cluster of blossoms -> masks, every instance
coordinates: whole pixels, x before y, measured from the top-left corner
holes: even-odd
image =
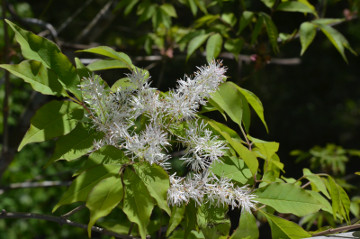
[[[217,177],[209,172],[212,162],[221,162],[221,158],[227,148],[225,143],[210,131],[204,121],[198,118],[196,114],[200,106],[206,104],[206,99],[217,90],[220,84],[226,80],[225,73],[226,69],[214,61],[207,66],[199,67],[193,78],[185,76],[183,80],[179,80],[176,89],[161,94],[157,89],[151,87],[147,71],[134,69],[132,74],[127,75],[127,81],[112,91],[97,75],[84,79],[81,85],[84,99],[89,108],[88,116],[97,130],[106,134],[102,140],[95,142],[95,150],[105,145],[112,145],[123,150],[127,156],[135,162],[144,160],[150,163],[159,165],[166,170],[172,169],[169,162],[171,146],[177,143],[185,147],[185,154],[179,159],[189,166],[190,171],[187,177],[179,177],[175,174],[170,176],[170,187],[168,191],[168,204],[173,205],[180,205],[192,199],[198,204],[209,202],[217,205],[224,204],[239,207],[249,211],[254,205],[255,200],[247,188],[234,186],[229,179]]]

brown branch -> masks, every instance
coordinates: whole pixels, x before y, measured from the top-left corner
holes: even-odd
[[[66,213],[62,215],[63,218],[67,218],[79,211],[86,207],[84,204],[82,205],[81,205]]]
[[[65,218],[48,215],[34,213],[14,212],[8,212],[4,210],[0,213],[0,218],[8,219],[12,218],[13,219],[36,219],[54,222],[59,224],[62,225],[67,225],[84,229],[87,229],[88,225],[75,222]],[[113,236],[116,238],[129,239],[133,239],[136,237],[125,235],[119,234],[115,232],[107,230],[103,228],[95,226],[92,226],[91,229],[94,232],[96,232],[104,235]]]
[[[321,232],[313,234],[312,236],[319,236],[323,235],[332,234],[336,233],[341,232],[352,230],[360,228],[360,224],[355,224],[353,225],[345,226],[337,228],[331,228]]]
[[[63,22],[58,29],[58,34],[59,34],[81,13],[93,0],[87,0],[84,4],[75,11],[71,16],[66,19],[67,20]]]
[[[84,29],[76,38],[75,41],[78,42],[82,41],[84,39],[89,36],[91,32],[103,17],[107,15],[111,15],[111,9],[115,2],[115,0],[109,0],[105,5],[98,13],[95,17]],[[100,29],[104,29],[103,25]]]
[[[9,185],[4,187],[0,187],[0,195],[6,191],[11,189],[30,188],[42,188],[47,187],[64,186],[68,186],[72,183],[71,182],[53,181],[44,181],[42,182],[29,182],[13,183]]]

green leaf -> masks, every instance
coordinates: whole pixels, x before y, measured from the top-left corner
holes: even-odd
[[[223,13],[221,16],[222,21],[223,21],[228,24],[232,27],[234,27],[237,21],[237,19],[234,13]]]
[[[272,8],[274,5],[276,1],[277,0],[261,0],[261,2],[263,2],[268,8]]]
[[[140,178],[132,170],[127,168],[124,173],[123,181],[125,188],[125,194],[122,208],[124,212],[127,216],[130,221],[135,223],[138,225],[140,234],[142,239],[145,239],[147,234],[147,226],[150,221],[150,216],[154,206],[152,199],[146,187]]]
[[[28,59],[38,61],[44,64],[48,68],[55,72],[59,80],[65,89],[70,91],[72,93],[79,99],[81,99],[81,93],[78,87],[80,80],[78,76],[75,68],[65,55],[61,53],[61,52],[57,45],[49,40],[36,35],[28,31],[22,29],[13,23],[7,20],[5,20],[15,32],[15,37],[18,43],[20,44],[23,56]]]
[[[119,61],[123,63],[128,69],[132,69],[134,67],[131,60],[127,54],[121,52],[117,52],[111,48],[106,46],[99,46],[98,47],[77,51],[80,52],[85,52],[97,54],[109,57]]]
[[[198,8],[197,7],[196,3],[195,1],[197,0],[187,0],[189,6],[193,15],[195,16],[197,13]]]
[[[82,119],[84,111],[82,107],[74,102],[68,101],[51,101],[40,108],[35,114],[31,120],[30,128],[29,128],[21,142],[18,148],[19,152],[26,144],[37,142],[41,142],[60,136],[65,135],[72,131],[75,127],[77,125],[78,121]]]
[[[203,119],[215,130],[221,135],[223,135],[223,133],[226,133],[226,135],[222,137],[230,136],[232,138],[237,140],[241,140],[240,136],[233,130],[224,124],[221,123],[202,116]]]
[[[277,142],[272,142],[260,140],[253,137],[250,137],[250,138],[260,152],[262,158],[268,161],[270,161],[274,154],[278,151],[279,147],[279,143]]]
[[[137,21],[138,24],[147,20],[148,20],[154,16],[155,13],[156,15],[157,4],[151,4],[151,3],[147,1],[144,1],[140,3],[138,8],[137,10],[137,14],[139,17]]]
[[[76,159],[88,153],[93,148],[93,144],[95,140],[99,140],[103,137],[103,133],[98,132],[93,129],[86,128],[82,124],[78,124],[75,129],[68,134],[62,137],[57,141],[54,153],[50,160],[48,164],[60,159],[63,159],[68,161]]]
[[[260,213],[264,215],[267,219],[269,223],[271,228],[272,238],[293,239],[299,239],[309,237],[311,237],[311,234],[305,231],[305,230],[295,223],[287,220],[267,213],[261,210],[259,210]]]
[[[324,194],[326,197],[330,199],[330,196],[326,188],[326,185],[324,181],[321,177],[317,175],[312,173],[309,169],[305,168],[303,170],[303,174],[305,178],[309,180],[311,183],[311,185],[313,188],[314,191],[314,187]]]
[[[255,44],[258,37],[261,32],[263,25],[264,21],[264,17],[260,14],[257,19],[255,26],[252,32],[251,39],[250,45],[251,43],[251,45]]]
[[[356,55],[356,53],[350,46],[348,42],[344,36],[334,28],[330,26],[321,24],[318,24],[318,25],[321,30],[327,37],[334,46],[338,51],[346,62],[348,62],[345,54],[344,47],[351,51],[352,53]]]
[[[174,206],[171,211],[171,215],[168,228],[167,229],[166,234],[167,238],[181,222],[184,217],[185,209],[185,205],[184,205],[180,207]]]
[[[246,26],[250,24],[249,23],[252,21],[254,14],[254,13],[250,11],[244,11],[241,16],[239,24],[239,27],[238,34],[242,34],[241,33]]]
[[[270,16],[264,13],[260,13],[263,17],[269,40],[272,47],[273,51],[275,54],[279,52],[278,41],[278,31],[276,26],[272,20]]]
[[[256,223],[256,218],[250,213],[245,210],[241,211],[239,226],[235,231],[230,238],[231,239],[236,239],[247,238],[254,239],[259,238],[259,232],[258,227]]]
[[[89,77],[90,76],[93,74],[80,60],[79,58],[75,57],[75,63],[77,72],[80,78],[80,79]],[[98,75],[97,77],[99,77]]]
[[[205,15],[197,19],[196,20],[194,24],[194,28],[197,29],[205,25],[208,25],[219,19],[220,17],[217,13],[217,15],[208,14],[206,15]]]
[[[307,193],[312,194],[310,195],[322,204],[321,210],[328,212],[330,214],[334,213],[333,212],[332,207],[329,201],[323,197],[320,193],[314,191],[308,190]]]
[[[188,45],[187,54],[187,59],[194,53],[196,49],[197,49],[206,41],[209,36],[209,34],[204,34],[197,36],[190,41]]]
[[[209,101],[210,103],[215,102],[215,104],[225,111],[230,118],[241,127],[243,110],[243,105],[242,94],[238,91],[236,87],[234,87],[235,84],[231,82],[226,82],[221,85],[217,91],[212,94],[211,93],[211,98]]]
[[[308,5],[301,2],[293,1],[287,1],[289,2],[284,2],[280,3],[276,9],[277,10],[279,11],[294,12],[311,13],[317,16],[316,10]]]
[[[220,177],[226,177],[238,182],[243,185],[247,183],[250,178],[251,180],[252,176],[251,171],[246,167],[244,161],[234,156],[228,157],[224,156],[222,162],[216,162],[211,165],[210,171],[214,173],[216,175]]]
[[[254,175],[255,175],[257,171],[259,164],[257,159],[254,153],[244,146],[240,141],[233,139],[228,136],[225,137],[225,138],[228,142],[238,154],[241,159],[244,160],[244,161],[250,170],[253,176]],[[226,133],[223,134],[226,135]]]
[[[209,38],[206,45],[206,57],[208,62],[210,62],[216,58],[217,58],[221,51],[222,47],[223,40],[221,35],[217,33],[213,35],[209,37]]]
[[[310,22],[305,22],[301,24],[299,32],[301,45],[302,49],[301,50],[301,55],[303,55],[306,50],[314,39],[316,35],[316,25]]]
[[[267,132],[268,132],[268,127],[265,120],[264,115],[264,109],[262,104],[258,97],[253,93],[247,90],[242,88],[231,82],[230,83],[240,91],[246,99],[260,119],[265,127]]]
[[[169,176],[163,168],[155,164],[151,165],[147,163],[138,164],[133,166],[137,174],[141,179],[144,184],[148,190],[152,198],[154,198],[158,206],[162,209],[169,215],[171,214],[170,208],[167,203],[167,193],[169,186]]]
[[[166,14],[172,17],[176,18],[177,16],[176,11],[173,5],[166,3],[164,5],[163,3],[160,7],[165,13],[166,11]]]
[[[121,179],[122,178],[113,176],[108,178],[104,179],[97,184],[88,195],[86,202],[86,206],[90,211],[90,220],[88,224],[88,234],[91,238],[91,228],[99,218],[103,217],[109,214],[117,205],[123,198],[123,193],[124,195]]]
[[[117,81],[112,85],[110,89],[112,92],[116,92],[119,88],[126,90],[136,90],[137,88],[136,84],[135,84],[127,77],[117,80]]]
[[[254,193],[257,197],[256,200],[261,203],[270,206],[280,213],[291,213],[295,215],[300,217],[312,213],[317,212],[322,206],[321,204],[303,189],[296,185],[287,183],[280,183],[276,182],[270,184],[265,187],[259,189]]]
[[[117,148],[113,146],[109,145],[104,146],[98,150],[90,154],[83,167],[76,173],[73,176],[80,174],[84,171],[98,165],[107,164],[119,165],[120,166],[127,165],[130,161],[130,160],[124,153],[124,152]]]
[[[78,176],[72,183],[69,188],[62,196],[59,202],[55,206],[52,211],[53,212],[57,210],[61,205],[69,204],[80,201],[86,201],[87,198],[92,189],[102,180],[109,177],[118,175],[121,165],[107,164],[98,165],[91,168],[85,171]]]
[[[46,68],[41,62],[33,60],[27,60],[20,63],[21,64],[13,65],[1,64],[0,67],[7,70],[14,75],[22,79],[26,82],[29,83],[34,90],[46,95],[50,95],[63,96],[67,97],[68,96],[66,92],[60,83],[58,78],[56,74],[52,71]]]
[[[192,230],[196,228],[197,220],[197,209],[194,201],[189,201],[191,202],[187,204],[185,208],[184,219],[182,224],[184,232],[184,237],[182,238],[188,238],[188,237]]]
[[[350,222],[349,216],[350,204],[350,200],[344,189],[339,185],[338,185],[332,177],[328,176],[328,181],[327,179],[326,185],[331,197],[332,203],[333,215],[335,219],[338,212],[342,218],[343,217],[347,222]]]
[[[91,63],[86,67],[91,71],[97,71],[104,70],[115,69],[128,68],[128,64],[123,62],[124,61],[109,59],[102,59]]]

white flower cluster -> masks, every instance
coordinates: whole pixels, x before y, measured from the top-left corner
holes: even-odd
[[[185,177],[178,177],[175,175],[170,175],[170,182],[171,186],[168,192],[168,204],[180,206],[184,203],[187,204],[191,199],[195,201],[196,204],[201,205],[206,200],[212,204],[219,206],[221,203],[223,206],[228,205],[234,208],[240,208],[249,212],[254,208],[256,203],[255,196],[251,194],[247,186],[240,187],[236,186],[227,178],[219,178],[212,174],[210,175],[207,173],[202,175],[196,174],[192,176],[184,178]]]
[[[138,69],[133,70],[132,74],[127,75],[129,82],[118,87],[115,92],[111,91],[99,76],[92,76],[84,79],[81,85],[84,101],[89,108],[89,117],[97,129],[105,134],[102,140],[95,142],[95,150],[105,145],[112,145],[121,149],[134,161],[147,161],[151,164],[158,164],[166,170],[171,169],[169,150],[173,144],[181,144],[185,149],[185,155],[180,158],[192,170],[186,178],[170,175],[170,187],[168,191],[168,202],[172,205],[179,205],[183,203],[188,203],[191,198],[198,204],[209,202],[217,204],[224,204],[249,210],[254,207],[253,197],[247,189],[234,186],[227,178],[217,178],[214,174],[209,175],[208,170],[213,162],[221,162],[221,158],[227,148],[224,142],[220,140],[207,129],[207,124],[195,117],[200,105],[204,105],[210,94],[216,91],[221,83],[225,81],[225,68],[219,63],[214,61],[207,66],[199,67],[193,79],[187,76],[178,82],[177,88],[161,95],[155,88],[150,87],[150,82],[146,71]]]

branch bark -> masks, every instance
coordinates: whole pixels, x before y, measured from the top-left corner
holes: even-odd
[[[8,219],[12,218],[13,219],[36,219],[54,222],[59,224],[62,225],[67,225],[84,229],[87,229],[88,226],[85,224],[77,223],[65,218],[48,215],[34,213],[14,212],[7,212],[6,210],[2,210],[0,214],[0,218]],[[126,235],[122,235],[112,231],[107,230],[103,228],[95,226],[94,226],[90,229],[94,232],[100,233],[104,235],[113,236],[116,238],[129,239],[135,239],[135,237]]]

